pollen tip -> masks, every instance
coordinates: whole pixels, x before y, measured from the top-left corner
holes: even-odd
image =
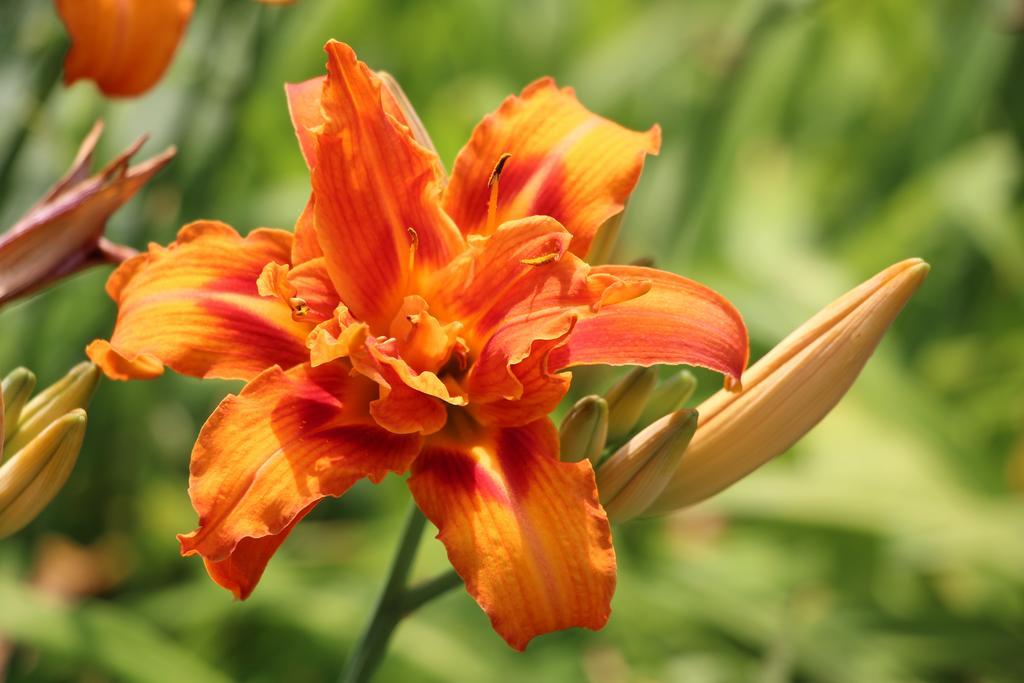
[[[488,187],[492,187],[499,180],[507,161],[512,157],[511,153],[506,152],[501,154],[492,171],[489,177],[487,184]]]
[[[310,310],[309,306],[305,300],[299,297],[290,297],[288,302],[292,310],[292,316],[295,321],[300,321],[307,316]]]

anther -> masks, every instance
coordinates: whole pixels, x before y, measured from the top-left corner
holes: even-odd
[[[407,231],[410,243],[409,247],[408,266],[408,273],[411,274],[415,265],[416,252],[419,245],[419,240],[417,231],[412,227],[407,227]]]
[[[561,255],[557,252],[552,252],[535,257],[522,259],[520,260],[520,264],[536,266],[543,265],[557,260]]]
[[[501,154],[492,171],[487,181],[487,185],[490,189],[490,194],[488,202],[487,214],[486,234],[491,234],[497,226],[497,208],[499,180],[508,160],[512,157],[508,152]]]
[[[310,309],[306,301],[299,297],[290,297],[288,302],[292,310],[292,318],[297,321],[300,321],[309,314]]]
[[[512,155],[506,152],[501,155],[495,165],[489,177],[487,185],[490,188],[497,184],[503,171],[505,165]]]

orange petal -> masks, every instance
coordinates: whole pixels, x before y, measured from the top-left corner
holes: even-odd
[[[72,43],[64,64],[64,80],[67,85],[84,78],[93,80],[104,94],[110,96],[134,96],[144,93],[159,80],[170,63],[194,9],[194,0],[56,0],[57,10],[69,33]]]
[[[437,275],[426,298],[442,312],[437,315],[465,323],[463,333],[475,357],[465,382],[478,418],[496,424],[524,424],[549,412],[565,393],[569,375],[556,376],[547,372],[547,357],[555,344],[534,344],[539,340],[551,341],[564,339],[578,317],[592,315],[609,297],[622,298],[623,284],[614,275],[594,274],[588,265],[566,250],[572,237],[557,221],[543,215],[507,222],[489,237],[472,237],[470,247]]]
[[[285,84],[285,89],[289,113],[302,155],[309,169],[316,164],[316,141],[314,133],[324,123],[320,107],[320,97],[325,78],[321,76],[296,84]],[[292,263],[298,264],[324,255],[316,239],[314,207],[316,197],[311,193],[307,204],[295,225],[295,240],[292,253]]]
[[[363,476],[377,483],[389,472],[404,472],[420,449],[420,437],[395,435],[375,425],[365,409],[376,387],[365,379],[349,377],[346,365],[337,363],[314,369],[303,365],[286,372],[272,367],[250,382],[238,396],[227,396],[203,427],[192,455],[189,493],[200,520],[198,530],[179,537],[183,555],[197,554],[216,566],[214,576],[243,597],[253,586],[266,560],[280,542],[273,537],[289,532],[292,524],[315,502],[326,496],[339,496]],[[244,539],[263,540],[258,545]]]
[[[487,430],[467,425],[458,440],[441,435],[432,438],[414,464],[409,486],[420,508],[440,531],[438,537],[445,545],[451,562],[471,594],[489,616],[496,631],[513,647],[522,650],[534,636],[571,627],[602,628],[608,619],[615,582],[615,560],[608,521],[598,501],[593,472],[588,460],[580,463],[559,463],[557,431],[546,417],[523,427]]]
[[[300,264],[315,258],[323,257],[323,252],[317,239],[315,227],[315,195],[311,193],[310,198],[296,222],[294,230],[294,240],[291,259],[293,264]]]
[[[275,535],[258,538],[244,538],[238,542],[233,551],[223,560],[213,561],[204,558],[204,563],[210,577],[219,585],[231,591],[239,601],[248,598],[260,580],[270,559],[287,538],[296,525],[318,504],[313,502],[304,510],[297,514],[290,524],[283,530]]]
[[[749,345],[747,331],[740,315],[728,300],[705,286],[677,275],[655,269],[631,266],[602,266],[593,268],[590,273],[610,275],[629,283],[651,283],[651,288],[647,293],[629,300],[604,306],[592,316],[581,317],[565,344],[551,353],[549,362],[552,369],[591,364],[626,365],[683,364],[706,367],[738,380],[748,361]]]
[[[396,352],[410,367],[418,371],[438,371],[448,362],[460,344],[459,334],[463,327],[461,321],[443,324],[429,312],[429,305],[420,295],[409,295],[404,298],[402,307],[392,322],[389,332],[391,338],[395,339]]]
[[[316,142],[314,133],[324,122],[320,104],[320,98],[326,77],[320,76],[296,84],[286,83],[285,89],[288,108],[293,127],[299,142],[301,152],[308,168],[313,168],[316,164]]]
[[[328,42],[328,74],[320,100],[325,121],[317,138],[317,161],[312,171],[317,239],[327,259],[327,268],[341,298],[357,318],[370,324],[375,333],[385,333],[413,276],[413,261],[417,271],[428,271],[444,265],[463,248],[461,235],[440,206],[439,195],[444,177],[436,156],[414,141],[408,129],[383,109],[380,81],[346,44]]]
[[[293,319],[300,322],[320,323],[331,318],[339,303],[338,297],[328,276],[324,257],[319,257],[305,262],[294,268],[273,261],[266,265],[257,281],[257,291],[262,296],[274,296],[291,309]]]
[[[347,358],[355,372],[374,382],[379,389],[377,398],[370,403],[369,411],[379,425],[396,434],[418,433],[429,434],[439,431],[447,421],[447,411],[444,404],[464,405],[466,401],[461,395],[450,393],[448,386],[433,372],[416,373],[398,354],[396,340],[372,337],[366,323],[355,320],[344,305],[340,305],[332,318],[317,326],[307,339],[313,366],[317,367],[341,358]]]
[[[444,207],[465,234],[485,234],[504,221],[534,215],[549,215],[563,224],[573,236],[571,252],[584,257],[597,230],[607,219],[621,212],[640,175],[646,154],[656,154],[660,146],[660,129],[656,126],[643,133],[630,131],[583,108],[570,88],[559,89],[551,79],[541,79],[528,86],[519,97],[508,97],[498,110],[483,119],[457,158],[444,197]],[[495,225],[488,226],[487,213],[489,194],[488,180],[501,154],[511,154],[500,177]]]
[[[227,225],[217,222],[196,222],[182,228],[175,243],[166,248],[151,244],[149,251],[124,262],[109,278],[106,290],[118,305],[118,318],[110,343],[100,340],[90,345],[88,355],[112,379],[148,378],[160,374],[163,363],[180,373],[193,376],[248,380],[273,364],[289,367],[308,361],[305,338],[313,324],[293,321],[289,307],[274,299],[258,296],[256,282],[267,262],[288,262],[292,237],[285,231],[260,229],[243,238]]]
[[[567,251],[572,236],[556,221],[544,215],[504,223],[492,236],[472,239],[470,246],[435,277],[425,298],[440,311],[438,315],[446,319],[459,320],[465,324],[464,336],[474,348],[479,349],[496,329],[517,321],[523,323],[574,307],[589,307],[600,301],[603,292],[616,278],[605,276],[589,278],[589,266]]]
[[[450,388],[433,371],[416,372],[399,354],[395,339],[381,340],[366,336],[364,324],[362,336],[350,358],[355,370],[375,380],[380,387],[379,398],[371,403],[370,411],[378,424],[395,433],[414,433],[431,434],[440,430],[447,421],[447,410],[444,404],[461,406],[466,404],[466,398],[457,391],[457,387]]]
[[[567,316],[559,320],[553,320],[545,337],[539,337],[532,343],[527,356],[518,362],[510,363],[508,354],[501,352],[492,354],[490,343],[474,366],[468,380],[468,390],[472,398],[469,408],[478,420],[488,425],[515,426],[526,424],[552,412],[568,391],[571,380],[571,372],[551,373],[547,364],[551,351],[563,342],[571,330],[575,317]]]

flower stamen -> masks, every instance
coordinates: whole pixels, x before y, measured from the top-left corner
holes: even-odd
[[[408,266],[408,272],[412,274],[415,264],[415,258],[419,243],[418,232],[412,227],[407,227],[410,243],[409,247]]]
[[[520,263],[524,265],[540,266],[557,260],[562,255],[558,252],[551,252],[536,257],[521,259]]]
[[[300,297],[290,297],[288,301],[291,311],[292,319],[300,323],[310,312],[310,307],[304,299]]]
[[[507,162],[512,156],[509,152],[501,154],[490,175],[487,184],[490,189],[490,194],[488,204],[487,215],[486,234],[492,233],[496,227],[497,215],[498,190],[500,177]]]

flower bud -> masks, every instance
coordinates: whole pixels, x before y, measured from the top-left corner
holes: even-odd
[[[173,148],[139,165],[131,166],[129,161],[146,139],[140,139],[94,176],[89,176],[93,156],[103,126],[98,122],[83,142],[71,168],[60,181],[9,230],[0,235],[0,305],[35,291],[85,268],[102,263],[119,263],[134,254],[134,250],[113,243],[102,236],[109,217],[170,161],[174,154]]]
[[[608,405],[604,398],[591,394],[582,398],[574,404],[563,420],[560,427],[560,452],[562,461],[575,462],[588,459],[596,465],[606,444],[608,427]]]
[[[87,420],[85,410],[76,409],[52,422],[24,447],[16,452],[0,468],[0,539],[8,536],[21,529],[36,517],[63,487],[74,466],[83,441]]]
[[[651,395],[637,422],[642,425],[647,425],[662,417],[683,407],[692,397],[697,387],[697,380],[693,373],[688,370],[681,370],[658,383]]]
[[[17,368],[8,374],[2,381],[2,394],[0,394],[0,463],[3,463],[3,445],[17,427],[21,413],[35,386],[36,378],[32,372],[25,368]]]
[[[608,439],[613,442],[626,437],[632,430],[645,407],[657,381],[657,373],[653,368],[639,367],[631,371],[607,392],[605,396],[608,406]]]
[[[601,501],[610,519],[616,522],[627,521],[642,513],[662,493],[672,474],[677,468],[697,428],[698,412],[691,409],[683,409],[663,417],[642,430],[602,463],[597,471],[596,478]]]
[[[98,368],[90,362],[86,361],[75,366],[61,379],[35,396],[23,409],[16,429],[12,430],[10,438],[6,445],[5,451],[12,453],[24,447],[56,420],[70,411],[87,406],[97,386],[100,376]]]
[[[856,378],[890,325],[927,275],[930,265],[919,259],[909,259],[893,265],[833,302],[797,329],[744,374],[742,392],[720,391],[699,406],[700,425],[685,457],[662,494],[647,512],[654,515],[697,503],[726,488],[778,454],[784,452],[814,426],[837,404]]]

